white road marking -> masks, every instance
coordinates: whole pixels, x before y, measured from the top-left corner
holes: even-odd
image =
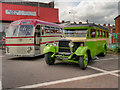
[[[4,56],[0,56],[0,58],[2,57]]]
[[[108,71],[98,68],[90,66],[88,66],[88,67],[98,71],[100,71],[104,73],[110,74],[118,77],[119,75],[114,73],[110,71]]]
[[[6,55],[2,55],[1,57],[0,55],[0,58],[5,57],[6,57]]]
[[[96,61],[105,61],[117,59],[119,58],[106,58],[108,59],[103,59],[93,60]]]
[[[120,70],[115,70],[110,72],[117,73],[115,72],[120,72]]]
[[[38,84],[30,85],[19,87],[17,88],[37,88],[43,86],[54,85],[55,84],[66,83],[67,82],[79,80],[91,78],[95,77],[109,74],[110,72],[113,73],[111,72],[116,72],[116,69],[115,71],[111,71],[108,73],[109,72],[100,73],[89,75],[77,77],[66,79],[59,80],[55,81],[47,82]]]

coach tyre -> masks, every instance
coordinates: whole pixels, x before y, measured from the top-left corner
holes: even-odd
[[[88,57],[84,59],[84,56],[80,56],[79,58],[79,62],[78,62],[81,69],[84,70],[87,68],[88,61]]]
[[[55,61],[55,59],[50,56],[54,53],[48,52],[50,53],[46,53],[45,56],[45,60],[48,65],[53,65]]]

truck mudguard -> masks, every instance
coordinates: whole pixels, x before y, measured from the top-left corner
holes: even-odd
[[[88,46],[82,46],[78,47],[78,48],[75,52],[76,55],[78,56],[85,55],[88,49]]]
[[[54,46],[50,44],[49,44],[46,46],[45,47],[43,51],[44,54],[50,52],[54,52],[52,53],[58,52],[58,47],[56,46]]]

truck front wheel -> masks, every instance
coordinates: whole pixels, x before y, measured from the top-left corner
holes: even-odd
[[[45,54],[45,60],[48,65],[53,65],[55,61],[55,59],[51,57],[53,53],[49,53],[51,52]]]
[[[87,68],[88,61],[88,57],[82,56],[79,57],[79,62],[78,62],[81,69],[84,70]]]

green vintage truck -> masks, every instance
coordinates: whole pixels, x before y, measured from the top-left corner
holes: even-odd
[[[99,54],[100,54],[104,56],[106,55],[107,45],[109,45],[109,34],[107,29],[101,26],[99,26],[95,24],[80,24],[76,25],[72,24],[70,25],[66,25],[68,26],[64,27],[63,35],[64,37],[58,41],[58,43],[55,42],[51,44],[47,43],[45,48],[44,48],[45,60],[48,65],[50,65],[54,64],[55,60],[57,60],[65,62],[69,62],[78,63],[81,69],[85,70],[90,59],[91,59],[95,56]]]

